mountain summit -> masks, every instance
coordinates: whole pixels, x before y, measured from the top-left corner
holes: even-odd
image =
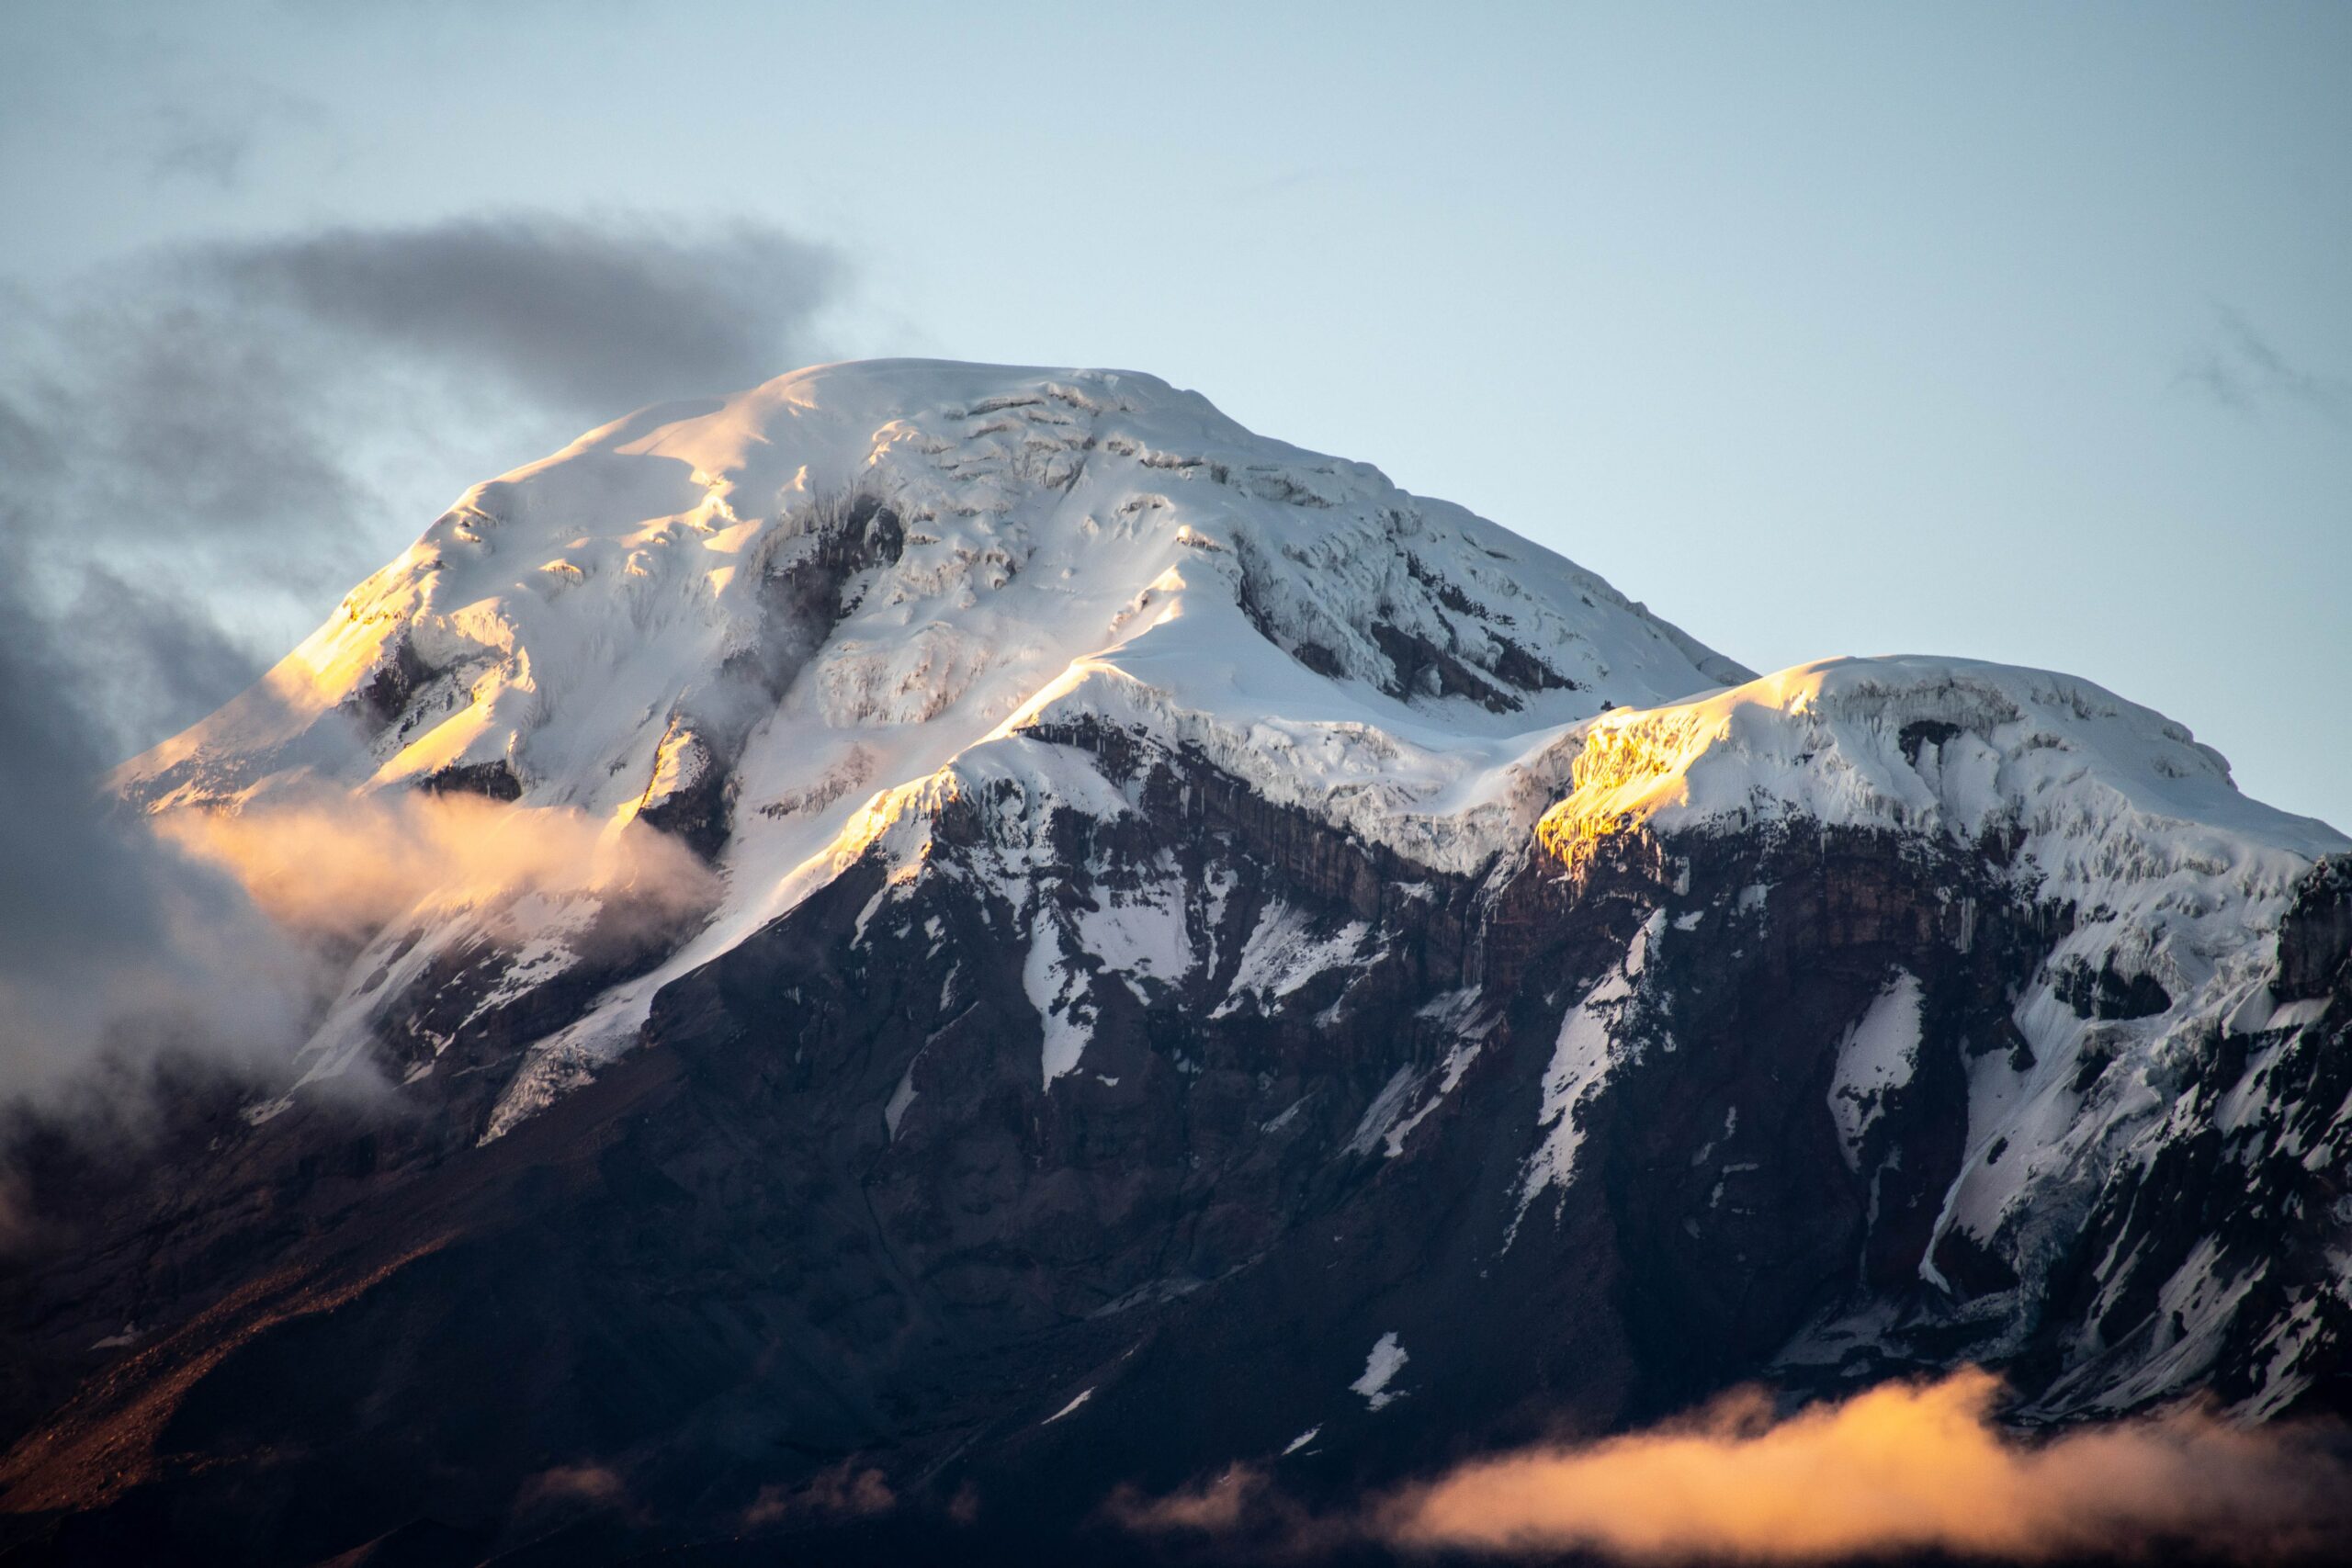
[[[0,1484],[55,1554],[195,1540],[250,1561],[601,1561],[779,1537],[811,1553],[978,1542],[1052,1557],[1125,1485],[1167,1490],[1242,1461],[1332,1498],[1544,1431],[1614,1432],[1758,1378],[1809,1393],[1976,1361],[2003,1371],[2027,1423],[2124,1414],[2201,1392],[2250,1419],[2341,1404],[2352,1332],[2352,840],[2248,800],[2188,729],[2075,678],[1954,659],[1834,660],[1758,679],[1564,558],[1363,466],[1268,441],[1149,376],[892,361],[805,369],[726,400],[647,409],[469,493],[251,692],[115,776],[124,800],[331,932],[335,980],[290,1089],[197,1109],[141,1170],[96,1172],[60,1152],[40,1179],[59,1252],[6,1302],[27,1352]]]
[[[1596,577],[1456,507],[1404,494],[1373,468],[1252,436],[1198,397],[1142,375],[889,361],[805,369],[722,402],[652,408],[592,433],[554,457],[474,489],[243,699],[121,771],[118,786],[146,808],[263,805],[288,790],[456,791],[665,828],[726,872],[726,897],[692,942],[533,1054],[492,1125],[543,1102],[551,1084],[627,1045],[659,986],[729,949],[795,904],[920,798],[1035,750],[1005,741],[1088,722],[1155,735],[1369,841],[1461,874],[1525,834],[1565,777],[1568,753],[1545,743],[1605,708],[1644,705],[1749,677]],[[424,931],[396,920],[352,966],[367,1002],[335,1010],[310,1054],[320,1075],[392,1051],[404,1070],[454,1043],[436,1018],[398,1010],[439,956],[481,933],[481,908]],[[571,908],[526,931],[500,927],[527,976],[500,975],[501,1010],[578,976]]]

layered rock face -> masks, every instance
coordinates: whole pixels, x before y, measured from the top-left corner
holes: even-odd
[[[1362,467],[1265,442],[1148,377],[893,363],[806,371],[713,408],[650,410],[470,495],[257,692],[121,775],[124,795],[163,817],[448,791],[655,836],[704,879],[647,917],[648,857],[631,877],[426,896],[367,931],[288,1093],[192,1084],[159,1145],[129,1165],[52,1142],[25,1161],[48,1239],[9,1282],[7,1527],[28,1562],[178,1550],[263,1562],[836,1559],[931,1551],[1035,1562],[1138,1552],[1102,1511],[1118,1487],[1167,1490],[1243,1461],[1330,1506],[1491,1446],[1648,1422],[1749,1379],[1804,1395],[1972,1361],[2004,1371],[2021,1423],[2098,1418],[2203,1392],[2249,1418],[2343,1405],[2352,1307],[2352,843],[2239,796],[2220,760],[2164,718],[2068,677],[1948,660],[1839,660],[1756,680],[1565,561]]]

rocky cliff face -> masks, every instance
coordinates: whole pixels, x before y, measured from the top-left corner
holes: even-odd
[[[1170,1488],[1239,1461],[1272,1467],[1299,1497],[1334,1500],[1493,1445],[1649,1421],[1749,1378],[1806,1394],[1971,1360],[2004,1371],[2026,1422],[2088,1418],[2205,1391],[2252,1416],[2343,1404],[2352,1310],[2352,928],[2344,840],[2245,801],[2187,731],[2076,681],[1952,660],[1850,660],[1755,681],[1563,561],[1352,466],[1260,441],[1148,378],[888,365],[792,377],[715,411],[656,411],[475,494],[300,656],[307,672],[127,771],[124,790],[164,811],[264,807],[295,766],[367,796],[503,770],[522,809],[571,809],[670,835],[720,879],[687,916],[587,937],[628,905],[611,890],[422,902],[368,935],[292,1094],[191,1084],[155,1147],[129,1166],[51,1140],[23,1162],[42,1229],[8,1280],[6,1527],[27,1562],[178,1551],[248,1562],[594,1562],[670,1550],[708,1562],[947,1551],[1022,1562],[1132,1551],[1100,1511],[1115,1487]],[[337,1091],[365,1061],[391,1065],[392,1098]]]

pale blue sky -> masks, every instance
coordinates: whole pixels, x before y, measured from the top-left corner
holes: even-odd
[[[2230,755],[2248,793],[2352,828],[2352,6],[867,6],[369,5],[288,4],[9,7],[0,30],[0,286],[47,305],[167,247],[505,213],[758,221],[837,251],[845,276],[818,324],[832,350],[1138,367],[1193,387],[1261,432],[1376,463],[1408,488],[1457,500],[1589,565],[1713,645],[1760,670],[1849,651],[1958,653],[2075,671],[2170,714]],[[398,515],[368,556],[386,557],[481,468],[485,450],[440,440],[388,458]],[[570,433],[498,430],[498,467]]]

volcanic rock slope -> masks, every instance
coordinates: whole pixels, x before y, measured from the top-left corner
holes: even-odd
[[[884,361],[805,370],[722,402],[649,409],[469,494],[249,694],[120,773],[116,788],[159,819],[459,795],[674,852],[554,888],[467,879],[358,933],[289,1093],[197,1103],[152,1155],[118,1169],[60,1145],[29,1168],[46,1250],[11,1281],[6,1508],[27,1561],[168,1540],[244,1561],[600,1561],[647,1550],[864,1551],[939,1537],[1035,1555],[1101,1529],[1104,1497],[1259,1463],[1298,1496],[1337,1498],[1493,1444],[1651,1420],[1746,1378],[1807,1392],[1973,1359],[2005,1371],[2025,1422],[2098,1417],[2202,1393],[2251,1417],[2342,1404],[2352,1315],[2352,842],[2239,795],[2221,758],[2165,718],[2068,676],[1947,659],[1836,660],[1757,679],[1563,558],[1359,465],[1264,440],[1151,377]]]

